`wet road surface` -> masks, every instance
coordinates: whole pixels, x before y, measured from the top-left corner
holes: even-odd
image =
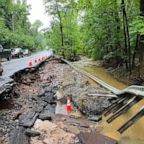
[[[35,59],[36,60],[40,59],[38,58],[42,59],[42,57],[50,56],[52,55],[52,51],[45,50],[45,51],[40,52],[30,55],[32,56],[25,57],[18,59],[14,59],[10,61],[4,62],[2,64],[4,70],[3,74],[0,78],[0,90],[1,88],[1,87],[9,82],[13,81],[12,80],[11,77],[14,73],[29,67],[29,62],[32,61],[32,67],[33,67],[40,63],[40,62],[35,63]]]

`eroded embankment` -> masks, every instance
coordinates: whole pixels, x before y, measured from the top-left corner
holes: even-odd
[[[98,85],[94,84],[96,85],[91,84],[87,78],[85,78],[81,75],[75,71],[73,70],[72,72],[70,69],[69,73],[70,74],[66,76],[64,81],[61,86],[62,87],[61,89],[63,92],[65,96],[71,97],[74,103],[78,108],[81,112],[88,116],[93,115],[95,115],[100,116],[104,110],[104,109],[108,107],[113,99],[109,97],[101,97],[93,96],[93,94],[109,94],[109,92],[103,88]]]
[[[115,139],[119,140],[119,143],[122,144],[143,144],[144,140],[144,119],[143,115],[141,116],[139,120],[136,121],[133,125],[123,132],[123,134],[120,134],[117,130],[124,124],[134,115],[143,107],[144,103],[144,99],[141,99],[141,100],[134,103],[134,105],[127,110],[122,112],[122,114],[120,115],[115,119],[109,123],[108,124],[108,120],[116,113],[113,112],[106,116],[107,117],[103,116],[103,120],[101,124],[102,129],[102,133]],[[127,87],[128,86],[121,82],[116,79],[110,74],[107,71],[107,70],[100,66],[100,63],[98,62],[93,61],[89,59],[82,59],[81,61],[75,62],[75,64],[76,66],[86,70],[87,71],[91,74],[95,76],[113,86],[117,88],[118,89],[123,89]],[[124,107],[119,107],[119,109],[122,108]],[[128,101],[127,103],[124,104],[128,104]],[[128,97],[128,95],[125,96]],[[133,97],[132,95],[131,98]]]
[[[101,113],[110,103],[112,99],[108,98],[99,98],[91,96],[88,96],[88,94],[95,93],[106,93],[108,92],[99,86],[95,86],[91,84],[80,75],[69,67],[68,65],[60,63],[56,60],[52,60],[47,62],[41,67],[36,71],[22,75],[16,79],[16,84],[13,89],[10,95],[11,97],[1,102],[0,107],[0,144],[8,144],[10,139],[10,144],[65,144],[63,143],[80,144],[87,137],[81,132],[92,132],[96,133],[99,129],[99,125],[95,123],[89,121],[82,115],[78,111],[78,109],[92,119],[96,121],[101,118]],[[73,110],[71,113],[67,113],[66,108],[66,98],[70,96],[77,107],[73,106]],[[107,141],[107,143],[116,143],[113,140],[102,137],[103,140]],[[98,117],[91,117],[95,114]],[[95,137],[92,137],[93,141],[95,141]],[[60,103],[60,105],[57,104]]]

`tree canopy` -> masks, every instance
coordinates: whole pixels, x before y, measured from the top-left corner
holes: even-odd
[[[95,59],[103,59],[107,56],[112,56],[119,60],[119,64],[124,64],[127,70],[131,73],[132,69],[136,66],[137,59],[140,59],[138,65],[142,65],[143,57],[143,49],[142,42],[143,44],[144,22],[144,2],[141,0],[110,0],[112,1],[106,0],[44,0],[46,12],[50,14],[54,17],[52,23],[51,21],[51,26],[47,32],[48,41],[50,46],[57,52],[62,54],[66,56],[69,55],[82,54]]]
[[[18,47],[27,48],[31,50],[34,50],[35,46],[36,47],[44,48],[47,44],[42,41],[45,41],[41,38],[45,35],[42,32],[38,31],[38,28],[43,25],[42,24],[40,21],[37,21],[33,24],[30,23],[28,17],[30,9],[30,7],[25,1],[17,0],[16,1],[10,0],[0,0],[0,44],[4,46],[4,48],[9,48]]]

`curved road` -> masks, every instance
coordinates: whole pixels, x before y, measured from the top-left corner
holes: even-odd
[[[39,62],[35,63],[36,58],[38,60],[40,58],[48,56],[48,57],[52,55],[54,53],[50,50],[46,50],[44,51],[38,52],[34,54],[30,55],[32,56],[24,57],[19,59],[15,59],[10,61],[4,62],[2,64],[4,70],[3,74],[0,78],[0,88],[4,85],[11,81],[12,81],[11,76],[16,72],[24,69],[29,67],[29,63],[31,60],[33,65],[31,66],[35,66],[39,63],[41,62]]]

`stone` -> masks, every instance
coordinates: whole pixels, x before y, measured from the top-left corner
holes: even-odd
[[[98,122],[102,120],[102,116],[100,115],[92,115],[87,118],[91,121],[93,121]]]
[[[39,119],[43,120],[47,120],[51,121],[52,119],[52,115],[48,113],[43,113],[45,114],[40,114],[39,117]]]
[[[80,131],[76,126],[67,126],[66,129],[66,131],[77,135],[78,133],[79,135]]]
[[[30,139],[26,134],[25,136],[25,131],[26,129],[22,127],[20,127],[16,129],[12,131],[11,131],[9,140],[9,144],[30,144]]]
[[[33,126],[38,116],[38,113],[34,112],[29,112],[26,114],[24,114],[19,117],[19,125],[24,127],[29,128]]]
[[[50,104],[53,104],[55,101],[54,95],[51,93],[45,93],[45,96],[41,99],[44,99],[42,100]]]
[[[26,129],[25,134],[30,137],[33,137],[40,136],[40,133],[36,131],[34,131],[30,129]]]
[[[19,117],[22,113],[21,112],[17,112],[13,117],[13,120],[15,120],[19,118]]]

